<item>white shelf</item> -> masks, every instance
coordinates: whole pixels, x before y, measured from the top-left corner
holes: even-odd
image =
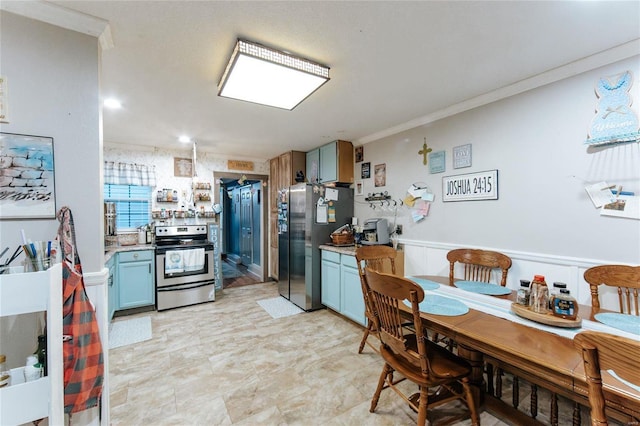
[[[15,384],[0,389],[0,425],[17,425],[48,417],[50,426],[64,424],[62,332],[62,264],[56,264],[46,271],[0,275],[0,316],[7,316],[46,311],[47,319],[47,354],[48,376],[31,382]]]

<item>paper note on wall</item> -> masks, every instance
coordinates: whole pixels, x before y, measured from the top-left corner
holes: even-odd
[[[602,216],[610,216],[634,219],[640,220],[640,196],[630,196],[620,195],[619,197],[615,198],[613,202],[604,205],[600,211]]]
[[[585,189],[587,193],[591,199],[595,207],[598,208],[602,207],[603,205],[611,203],[614,199],[610,186],[605,182],[600,182],[595,184],[586,186]]]

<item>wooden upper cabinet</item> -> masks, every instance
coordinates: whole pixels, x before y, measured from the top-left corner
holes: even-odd
[[[278,174],[279,166],[279,158],[277,157],[270,160],[270,174],[269,181],[270,179],[269,194],[269,207],[270,211],[275,212],[277,211],[277,199],[279,184],[279,172]]]
[[[278,188],[287,188],[292,185],[296,184],[295,178],[298,171],[302,171],[304,173],[306,166],[306,153],[298,151],[290,151],[280,155],[278,158],[278,171],[279,175]]]
[[[328,183],[333,182],[350,183],[354,183],[354,152],[352,142],[337,140],[324,145],[314,150],[307,152],[306,156],[307,160],[307,180],[312,183]]]
[[[291,174],[292,165],[291,164],[291,153],[284,153],[279,156],[279,179],[278,188],[281,189],[290,186]]]

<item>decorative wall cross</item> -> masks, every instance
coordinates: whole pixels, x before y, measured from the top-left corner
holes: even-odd
[[[427,159],[428,153],[432,152],[432,148],[427,148],[426,140],[426,136],[424,139],[424,142],[422,149],[417,153],[423,156],[423,164],[426,165],[427,165],[428,160]]]

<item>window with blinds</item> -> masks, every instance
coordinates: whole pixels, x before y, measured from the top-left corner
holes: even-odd
[[[146,224],[151,221],[151,194],[152,188],[148,186],[120,185],[109,184],[104,184],[104,198],[105,202],[114,202],[116,205],[116,229],[119,231],[130,230]]]

